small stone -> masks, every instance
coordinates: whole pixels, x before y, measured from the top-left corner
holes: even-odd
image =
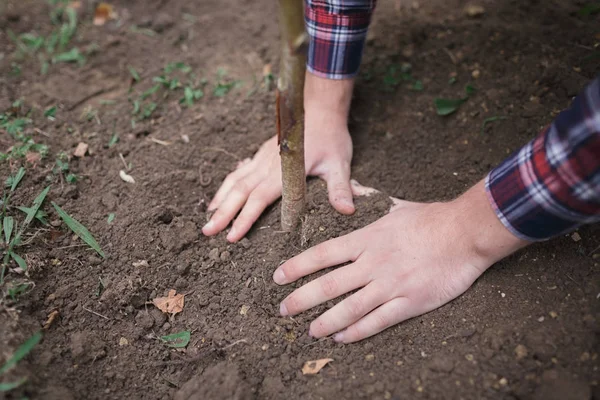
[[[528,355],[528,351],[526,347],[524,345],[520,344],[515,347],[514,352],[518,361],[524,358]]]
[[[228,251],[224,251],[220,254],[220,258],[222,262],[226,262],[230,260],[231,256],[230,252]]]
[[[558,316],[557,312],[553,311],[550,311],[549,314],[551,318],[556,319]]]
[[[125,337],[121,337],[119,341],[119,346],[125,346],[129,344],[129,342]]]
[[[505,293],[501,293],[501,297],[503,298],[507,295]]]
[[[62,223],[62,221],[60,220],[52,220],[51,222],[50,220],[50,225],[54,227],[60,227]]]
[[[133,267],[138,268],[149,267],[149,265],[147,261],[145,260],[140,260],[136,262],[134,262],[132,263]]]
[[[478,79],[480,76],[480,70],[476,69],[477,70],[473,70],[471,74],[474,79]]]
[[[580,359],[582,362],[586,362],[586,361],[590,360],[591,357],[589,352],[585,352],[581,354]]]
[[[465,7],[464,11],[467,16],[471,18],[474,18],[482,16],[485,12],[485,8],[483,6],[474,4],[470,4]]]
[[[265,344],[260,348],[264,351],[266,351],[269,347],[269,345],[267,344]]]
[[[219,249],[217,248],[213,248],[209,253],[209,259],[213,260],[214,261],[219,261],[220,255]]]
[[[164,13],[159,13],[154,19],[153,24],[152,22],[152,27],[156,32],[160,33],[174,26],[175,22],[172,17],[168,14]]]
[[[579,233],[578,232],[574,232],[571,236],[572,240],[575,242],[577,242],[581,240],[582,239]]]
[[[508,384],[508,380],[507,379],[503,377],[504,378],[501,378],[498,382],[500,386],[506,386]]]
[[[542,322],[546,319],[544,318],[546,317],[542,316],[537,319],[539,323],[540,322]]]
[[[240,310],[240,314],[243,315],[247,315],[248,312],[250,308],[250,306],[246,305],[242,305],[241,309]]]
[[[365,359],[366,361],[370,361],[374,360],[375,357],[374,354],[368,354],[365,357]]]
[[[249,239],[245,238],[243,238],[240,242],[239,241],[240,245],[246,249],[249,249],[247,248],[251,247],[251,243]]]
[[[165,322],[162,327],[163,330],[165,331],[169,331],[171,328],[171,324],[169,322]]]

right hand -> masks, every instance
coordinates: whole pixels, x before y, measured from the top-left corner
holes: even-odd
[[[326,80],[307,73],[305,88],[305,159],[306,175],[320,177],[327,182],[330,202],[337,211],[344,214],[351,214],[355,211],[350,183],[350,168],[352,156],[352,143],[347,126],[347,118],[353,84],[351,80],[340,81]],[[209,222],[201,229],[206,236],[215,235],[225,229],[239,211],[240,212],[227,236],[227,241],[236,242],[243,237],[266,208],[282,195],[281,165],[277,138],[273,137],[264,143],[252,159],[247,159],[239,163],[237,169],[227,176],[208,207],[208,211],[215,211]]]

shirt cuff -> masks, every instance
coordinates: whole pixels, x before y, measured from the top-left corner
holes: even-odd
[[[519,238],[530,241],[541,241],[571,231],[583,224],[600,221],[600,77],[597,77],[575,100],[571,108],[560,113],[554,122],[538,136],[490,172],[486,178],[486,189],[490,203],[499,219],[509,231]]]
[[[306,29],[310,38],[307,63],[307,70],[311,73],[320,77],[331,79],[348,79],[357,75],[360,65],[368,29],[375,6],[375,0],[305,0],[305,15]]]

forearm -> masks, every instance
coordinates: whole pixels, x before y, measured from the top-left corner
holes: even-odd
[[[309,117],[322,115],[322,120],[314,123],[323,123],[327,125],[346,126],[352,95],[354,84],[354,79],[335,80],[319,77],[307,71],[306,75],[304,91],[304,104],[305,112]]]
[[[494,211],[487,197],[484,180],[482,180],[448,205],[452,211],[450,221],[456,228],[457,241],[467,244],[466,251],[472,254],[482,272],[494,263],[531,243],[512,234],[501,222]]]

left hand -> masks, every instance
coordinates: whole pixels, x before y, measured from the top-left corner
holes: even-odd
[[[352,262],[304,285],[289,295],[281,304],[280,311],[283,316],[294,315],[354,290],[360,289],[311,322],[309,335],[318,338],[336,333],[334,340],[345,343],[355,342],[373,335],[400,322],[433,310],[450,301],[466,291],[481,274],[496,261],[526,244],[514,236],[502,225],[489,205],[482,182],[453,202],[424,204],[397,200],[391,212],[371,225],[344,236],[319,244],[281,265],[275,272],[273,278],[277,284],[287,284],[317,271],[347,262]]]

